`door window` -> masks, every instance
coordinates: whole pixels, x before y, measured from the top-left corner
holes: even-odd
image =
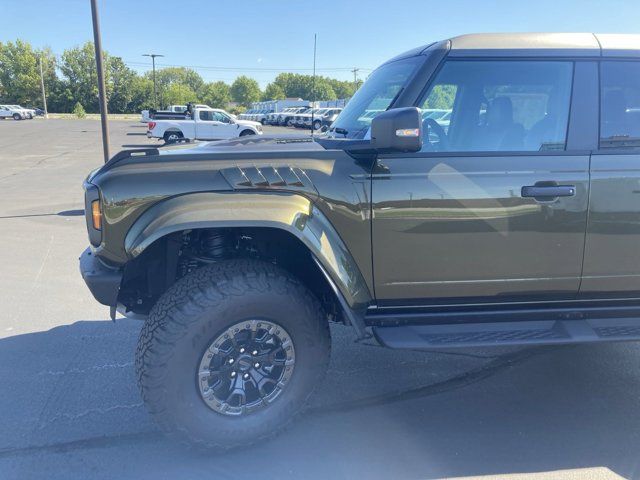
[[[600,136],[600,148],[640,148],[640,63],[618,61],[611,62],[607,61],[601,63],[601,113]]]
[[[421,104],[425,137],[423,151],[528,151],[565,150],[573,69],[573,62],[522,61],[448,61],[440,70]]]
[[[216,121],[224,123],[229,123],[229,117],[224,114],[220,112],[211,112],[213,116],[213,120]]]

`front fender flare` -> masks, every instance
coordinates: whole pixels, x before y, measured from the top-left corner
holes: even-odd
[[[142,214],[130,229],[125,238],[125,249],[130,258],[135,258],[157,239],[178,231],[201,228],[264,227],[276,228],[287,231],[302,241],[325,270],[351,309],[360,311],[371,303],[372,297],[360,270],[348,249],[325,215],[307,198],[301,195],[288,193],[250,192],[233,192],[219,193],[207,192],[177,196],[158,203]]]

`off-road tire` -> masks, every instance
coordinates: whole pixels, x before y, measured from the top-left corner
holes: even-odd
[[[255,443],[278,433],[291,423],[304,407],[308,399],[324,377],[330,356],[330,337],[327,319],[319,301],[304,285],[286,271],[270,263],[247,259],[222,261],[192,272],[174,284],[155,304],[140,334],[136,355],[136,372],[142,397],[148,409],[164,432],[202,447],[224,449]],[[202,356],[215,338],[235,323],[250,319],[264,319],[281,325],[289,334],[295,350],[295,366],[291,377],[278,398],[259,410],[235,417],[216,412],[204,402],[197,384],[197,373]]]

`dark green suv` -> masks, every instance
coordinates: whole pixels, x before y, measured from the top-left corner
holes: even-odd
[[[394,58],[375,70],[324,135],[308,138],[248,138],[184,148],[123,151],[86,179],[86,214],[91,247],[80,257],[82,275],[97,300],[124,314],[145,317],[135,360],[144,403],[164,429],[205,445],[227,447],[252,442],[278,431],[294,418],[323,377],[330,356],[330,321],[351,325],[357,339],[370,338],[392,348],[446,348],[468,346],[546,344],[640,339],[640,36],[576,34],[467,35],[421,47]]]

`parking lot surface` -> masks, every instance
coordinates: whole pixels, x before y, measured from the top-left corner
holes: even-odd
[[[136,387],[132,361],[140,323],[129,319],[108,320],[108,310],[93,300],[78,274],[77,257],[86,246],[81,183],[88,172],[102,164],[99,122],[92,120],[37,120],[26,122],[0,121],[0,376],[0,479],[189,478],[241,479],[272,478],[390,478],[640,478],[640,346],[636,344],[427,352],[386,350],[372,344],[356,344],[350,330],[337,326],[332,329],[333,343],[331,369],[307,413],[284,434],[264,444],[223,453],[200,452],[168,441],[159,433],[144,408]],[[144,136],[145,125],[129,121],[112,121],[111,151],[158,144]],[[267,133],[296,133],[290,129],[266,127]]]

